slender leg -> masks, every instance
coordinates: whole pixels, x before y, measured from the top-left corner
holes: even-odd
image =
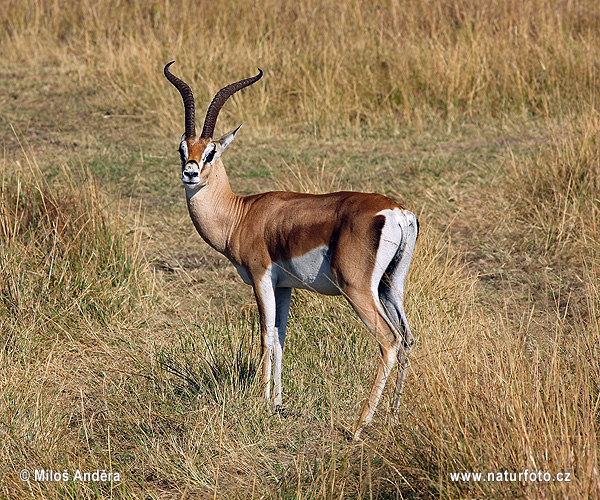
[[[403,390],[406,377],[406,370],[408,366],[408,356],[402,353],[403,349],[399,348],[397,353],[398,363],[399,368],[397,376],[396,393],[393,404],[392,408],[393,422],[397,422],[399,412],[401,395]]]
[[[371,421],[387,380],[396,362],[399,344],[397,335],[387,323],[369,290],[360,291],[352,289],[346,289],[345,294],[358,315],[374,334],[380,346],[381,356],[374,381],[368,397],[363,406],[354,435],[354,440],[358,439],[363,427]]]
[[[363,427],[371,422],[376,408],[388,378],[396,362],[396,356],[397,346],[383,345],[380,344],[382,353],[378,366],[375,379],[368,398],[365,403],[362,410],[354,436],[354,439],[357,440]]]
[[[271,369],[273,358],[273,349],[275,337],[276,306],[275,293],[271,277],[271,273],[267,270],[260,280],[256,281],[253,286],[256,300],[258,305],[261,329],[262,364],[262,382],[265,388],[264,393],[265,400],[268,404],[270,400],[271,389],[270,385],[271,377]]]
[[[392,407],[393,417],[396,421],[399,411],[400,399],[406,376],[406,369],[408,365],[408,360],[414,340],[408,327],[404,313],[402,303],[402,299],[390,289],[384,286],[380,286],[379,290],[381,303],[385,313],[395,330],[399,332],[400,344],[397,350],[397,359],[399,368],[397,376],[396,393]]]
[[[355,428],[354,439],[358,439],[363,427],[371,421],[387,380],[396,362],[400,338],[399,332],[393,321],[388,316],[380,299],[380,288],[386,271],[401,250],[403,242],[403,234],[396,213],[389,210],[385,215],[384,225],[373,225],[373,234],[377,239],[377,251],[375,258],[367,252],[357,254],[349,252],[355,245],[351,234],[346,235],[349,239],[345,246],[342,236],[338,241],[339,245],[332,257],[332,271],[344,294],[360,318],[372,332],[379,344],[381,353],[374,381]],[[365,272],[356,272],[360,269]]]
[[[274,355],[274,372],[273,376],[274,380],[274,406],[276,409],[282,406],[282,390],[281,383],[282,361],[282,353],[284,345],[286,332],[287,320],[289,311],[292,288],[275,288],[276,309],[275,332]]]
[[[392,409],[394,420],[398,417],[401,393],[403,389],[406,375],[406,369],[408,365],[408,360],[414,340],[407,323],[403,307],[402,298],[398,295],[394,289],[384,286],[382,281],[382,285],[379,289],[380,298],[383,309],[391,324],[398,333],[398,337],[400,341],[397,351],[397,359],[399,366],[396,388],[396,396],[393,403]]]

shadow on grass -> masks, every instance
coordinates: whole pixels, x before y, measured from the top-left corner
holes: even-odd
[[[218,403],[228,400],[252,389],[255,382],[259,357],[255,347],[255,323],[241,322],[236,324],[226,321],[221,323],[212,323],[208,325],[196,325],[194,329],[178,333],[179,341],[176,345],[164,349],[159,353],[158,362],[162,369],[170,376],[174,393],[186,397],[201,396]]]

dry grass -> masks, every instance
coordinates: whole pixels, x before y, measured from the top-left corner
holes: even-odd
[[[500,118],[511,112],[527,116],[559,113],[565,106],[598,98],[600,14],[594,1],[578,2],[505,1],[493,3],[482,0],[440,2],[436,0],[387,1],[367,2],[356,0],[341,3],[314,1],[291,5],[275,1],[221,3],[215,8],[200,3],[155,1],[151,2],[107,0],[64,3],[57,0],[47,2],[2,0],[3,13],[1,40],[6,60],[27,65],[52,62],[81,82],[93,80],[112,88],[113,98],[102,103],[106,113],[142,118],[158,132],[181,130],[178,96],[166,82],[156,77],[167,60],[178,59],[172,70],[192,83],[203,109],[217,89],[232,80],[254,74],[257,65],[266,71],[265,81],[246,96],[242,107],[235,98],[224,112],[228,126],[232,116],[262,130],[296,130],[320,133],[369,131],[375,128],[397,129],[407,123],[424,123],[442,117],[449,123],[466,118]]]
[[[334,2],[186,4],[166,1],[20,2],[0,0],[0,22],[2,131],[6,131],[0,203],[0,399],[0,493],[3,498],[585,498],[599,497],[600,279],[598,220],[600,186],[598,94],[600,15],[595,2],[482,1]],[[242,120],[248,125],[225,160],[236,189],[250,191],[280,188],[316,192],[348,188],[385,192],[419,212],[423,229],[409,279],[406,310],[417,340],[397,426],[389,422],[390,389],[360,444],[344,438],[366,394],[377,360],[377,347],[345,302],[303,293],[294,294],[284,361],[284,416],[266,411],[259,392],[257,321],[251,293],[236,283],[235,272],[192,234],[182,198],[165,166],[176,164],[175,141],[183,122],[179,97],[160,75],[163,63],[175,58],[175,72],[193,83],[200,110],[219,87],[262,66],[267,78],[226,105],[220,125],[224,131]],[[121,482],[21,482],[17,474],[23,467],[75,471],[113,470],[122,474]],[[451,472],[523,472],[571,473],[570,483],[452,481]],[[118,208],[141,199],[145,222],[131,209]],[[28,140],[23,148],[14,137],[7,120]]]
[[[511,187],[515,194],[516,207],[525,224],[535,229],[529,242],[542,254],[565,260],[571,265],[580,268],[582,259],[598,259],[598,231],[600,179],[600,118],[596,109],[583,108],[564,116],[550,131],[551,145],[532,160],[520,163],[513,160],[513,183]]]
[[[65,166],[50,183],[36,162],[24,154],[24,163],[8,164],[4,161],[2,183],[0,193],[0,260],[2,264],[0,279],[3,330],[36,328],[43,332],[45,322],[58,322],[65,328],[84,322],[104,324],[109,323],[132,310],[136,305],[144,287],[140,272],[141,249],[137,241],[133,246],[124,239],[118,212],[108,215],[106,211],[107,202],[98,192],[94,179],[88,174],[76,175]]]
[[[79,428],[70,403],[79,393],[83,397],[85,374],[89,367],[90,349],[98,356],[111,341],[100,333],[117,325],[127,326],[133,312],[145,310],[144,300],[148,300],[149,283],[142,269],[141,247],[138,240],[124,235],[128,217],[122,218],[117,208],[110,208],[89,175],[76,175],[65,167],[50,181],[34,159],[24,154],[22,163],[4,161],[0,200],[0,328],[2,332],[0,394],[3,404],[1,456],[8,468],[17,470],[22,463],[42,463],[49,467],[59,468],[55,461],[63,457],[81,461],[80,449],[63,447],[79,437]],[[19,495],[25,483],[16,486],[5,477],[2,486],[3,495]]]
[[[434,297],[420,297],[419,286],[425,284],[417,273],[412,298],[424,318],[437,318],[424,325],[428,333],[420,337],[419,354],[412,364],[414,368],[413,380],[420,380],[423,386],[410,386],[405,401],[406,421],[395,434],[390,460],[410,471],[407,475],[411,485],[428,485],[429,493],[451,498],[460,497],[493,498],[594,497],[599,493],[597,400],[598,394],[598,364],[595,359],[600,341],[597,316],[592,321],[579,315],[572,323],[558,313],[540,329],[536,322],[533,302],[528,310],[511,303],[512,314],[482,309],[478,304],[475,283],[466,283],[452,292],[459,294],[453,309],[448,307],[448,300],[436,303]],[[532,484],[515,482],[483,483],[454,483],[449,481],[450,473],[459,471],[515,472],[524,471],[573,471],[572,483]],[[596,288],[592,276],[587,276],[586,285]]]

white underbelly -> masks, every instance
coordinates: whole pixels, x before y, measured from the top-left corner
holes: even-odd
[[[330,264],[330,254],[328,246],[321,246],[301,256],[285,261],[274,262],[272,266],[272,271],[276,287],[287,287],[308,289],[326,295],[339,295],[341,292],[336,282],[331,273]]]

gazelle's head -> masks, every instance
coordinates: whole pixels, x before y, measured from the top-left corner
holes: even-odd
[[[218,141],[212,138],[218,114],[227,99],[237,91],[256,82],[262,77],[263,73],[260,69],[258,75],[231,84],[221,89],[214,97],[207,111],[201,135],[197,138],[195,127],[195,107],[193,94],[189,86],[177,77],[170,73],[169,68],[174,61],[167,64],[164,69],[164,73],[167,79],[175,86],[182,96],[185,110],[185,132],[182,137],[179,149],[182,167],[182,181],[187,190],[196,191],[209,184],[212,171],[223,151],[233,140],[241,125],[234,130],[224,135]]]

